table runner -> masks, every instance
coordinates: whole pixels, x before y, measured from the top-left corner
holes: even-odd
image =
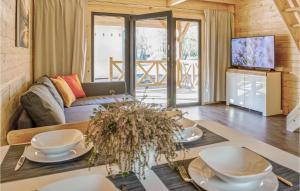
[[[11,181],[30,178],[58,173],[85,168],[89,167],[88,161],[90,154],[90,152],[78,158],[68,161],[59,163],[51,164],[43,164],[30,161],[26,159],[22,167],[17,171],[13,171],[18,161],[24,150],[25,145],[11,145],[5,157],[4,158],[0,168],[1,170],[1,176],[0,183]],[[100,165],[104,163],[102,160],[99,164]]]
[[[153,166],[152,169],[155,173],[169,190],[172,191],[198,191],[189,183],[184,182],[177,171],[177,169],[172,168],[167,164],[163,164],[161,165]],[[292,182],[294,186],[290,187],[284,184],[279,181],[279,186],[278,191],[299,191],[300,186],[299,183],[300,174],[290,169],[280,165],[268,159],[267,160],[272,164],[273,168],[273,172],[278,175]],[[189,164],[194,158],[192,159],[188,159],[180,161],[176,161],[174,165],[178,164],[183,165],[187,170],[187,168]]]
[[[137,177],[133,172],[130,172],[129,175],[124,177],[125,176],[119,175],[121,174],[111,177],[113,176],[108,177],[114,184],[114,185],[122,191],[122,190],[131,191],[145,191],[145,189],[142,184]]]
[[[32,162],[28,160],[25,161],[22,167],[19,171],[13,171],[17,161],[24,150],[24,145],[15,145],[10,147],[1,165],[1,183],[23,179],[52,174],[68,171],[75,170],[88,167],[88,161],[90,153],[85,154],[85,155],[73,160],[66,162],[62,163],[50,164],[41,164]],[[121,189],[121,187],[125,187],[125,190],[130,191],[141,191],[145,190],[143,186],[135,174],[131,172],[128,176],[125,177],[121,175],[110,176],[108,177],[114,184],[117,188]],[[101,165],[103,164],[103,161],[98,164]]]
[[[85,155],[80,157],[73,160],[60,163],[52,164],[41,164],[32,162],[26,159],[23,165],[19,171],[14,171],[17,162],[22,154],[24,150],[24,145],[11,145],[0,167],[1,171],[1,176],[0,183],[5,182],[23,179],[30,178],[58,173],[74,170],[85,168],[89,167],[88,161],[90,153],[85,154]],[[189,143],[185,143],[184,146],[187,148],[197,147],[225,141],[229,141],[221,136],[215,134],[203,127],[198,126],[204,132],[203,136],[200,140]],[[105,161],[100,161],[99,165],[103,165]]]

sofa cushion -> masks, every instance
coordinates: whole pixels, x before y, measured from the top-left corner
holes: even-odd
[[[34,123],[30,117],[24,109],[23,109],[17,122],[17,128],[20,129],[31,128],[35,126]]]
[[[76,100],[76,98],[71,89],[64,79],[58,76],[57,78],[51,78],[51,80],[54,84],[58,91],[62,97],[64,104],[66,107],[70,107],[72,103]]]
[[[112,103],[119,102],[128,101],[132,101],[134,97],[123,94],[118,94],[120,95],[100,96],[93,96],[82,98],[77,99],[76,101],[72,103],[71,107],[77,106],[88,105],[101,105],[105,106]]]
[[[52,95],[58,103],[63,110],[64,106],[63,100],[59,94],[51,80],[50,80],[48,76],[47,77],[46,75],[41,77],[35,82],[38,84],[42,84],[46,86],[49,90]]]
[[[46,86],[39,84],[35,84],[37,85],[34,85],[26,92],[21,96],[21,103],[23,107],[34,122],[36,126],[45,126],[52,125],[61,124],[65,123],[65,118],[63,110],[52,95],[49,90]]]
[[[85,92],[83,90],[77,74],[73,74],[71,75],[65,76],[61,76],[61,78],[63,78],[69,86],[71,89],[76,98],[79,98],[86,97]]]
[[[84,106],[80,106],[65,108],[64,112],[65,114],[65,118],[67,123],[72,123],[76,122],[85,121],[89,120],[92,115],[93,115],[94,109],[98,108],[100,106],[96,105],[82,105]]]

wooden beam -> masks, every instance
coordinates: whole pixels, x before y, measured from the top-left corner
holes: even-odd
[[[217,3],[230,4],[234,5],[240,3],[238,2],[242,0],[199,0],[197,1],[210,2]],[[174,6],[180,4],[184,2],[186,2],[189,0],[167,0],[167,6],[172,7],[170,6]]]
[[[300,24],[295,24],[291,26],[294,28],[299,28],[300,26]]]
[[[293,4],[289,4],[294,2],[289,2],[288,4],[285,2],[281,0],[273,0],[273,1],[281,16],[288,29],[289,32],[292,37],[293,40],[297,46],[298,51],[300,51],[300,40],[298,39],[299,33],[299,29],[297,24],[299,24],[297,16],[294,15],[296,14],[291,14],[284,11],[288,8],[292,8],[296,6]],[[296,13],[295,11],[294,13]],[[288,6],[290,7],[287,7]]]
[[[165,20],[160,20],[160,21],[162,28],[167,28],[167,24]]]
[[[239,2],[243,0],[198,0],[201,1],[206,2],[221,3],[226,4],[230,4],[234,5],[239,3],[241,3]]]
[[[294,8],[289,8],[285,9],[285,12],[296,12],[296,11],[300,12],[300,7],[292,7]]]
[[[183,31],[182,30],[177,40],[179,41],[177,42],[182,42],[182,41],[184,37],[188,31],[190,24],[190,22],[186,23],[186,24],[184,28]]]
[[[169,6],[169,7],[177,5],[187,1],[189,0],[167,0],[167,6]]]

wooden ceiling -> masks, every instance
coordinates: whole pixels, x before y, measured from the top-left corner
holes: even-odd
[[[199,0],[197,1],[208,2],[220,3],[229,4],[233,4],[231,5],[237,4],[241,1],[243,0]],[[186,2],[191,0],[165,0],[167,1],[167,5],[169,6],[173,6]]]

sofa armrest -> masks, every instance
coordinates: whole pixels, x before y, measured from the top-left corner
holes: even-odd
[[[125,94],[126,92],[126,87],[125,82],[92,82],[90,83],[82,83],[82,87],[87,97],[88,96],[99,96],[115,94]]]
[[[82,121],[84,122],[71,123],[56,125],[40,127],[31,128],[16,130],[9,131],[7,135],[7,140],[8,144],[12,145],[19,144],[23,144],[30,143],[31,140],[34,135],[44,132],[56,130],[65,129],[77,129],[83,132],[84,133],[86,132],[89,122],[90,121]]]

